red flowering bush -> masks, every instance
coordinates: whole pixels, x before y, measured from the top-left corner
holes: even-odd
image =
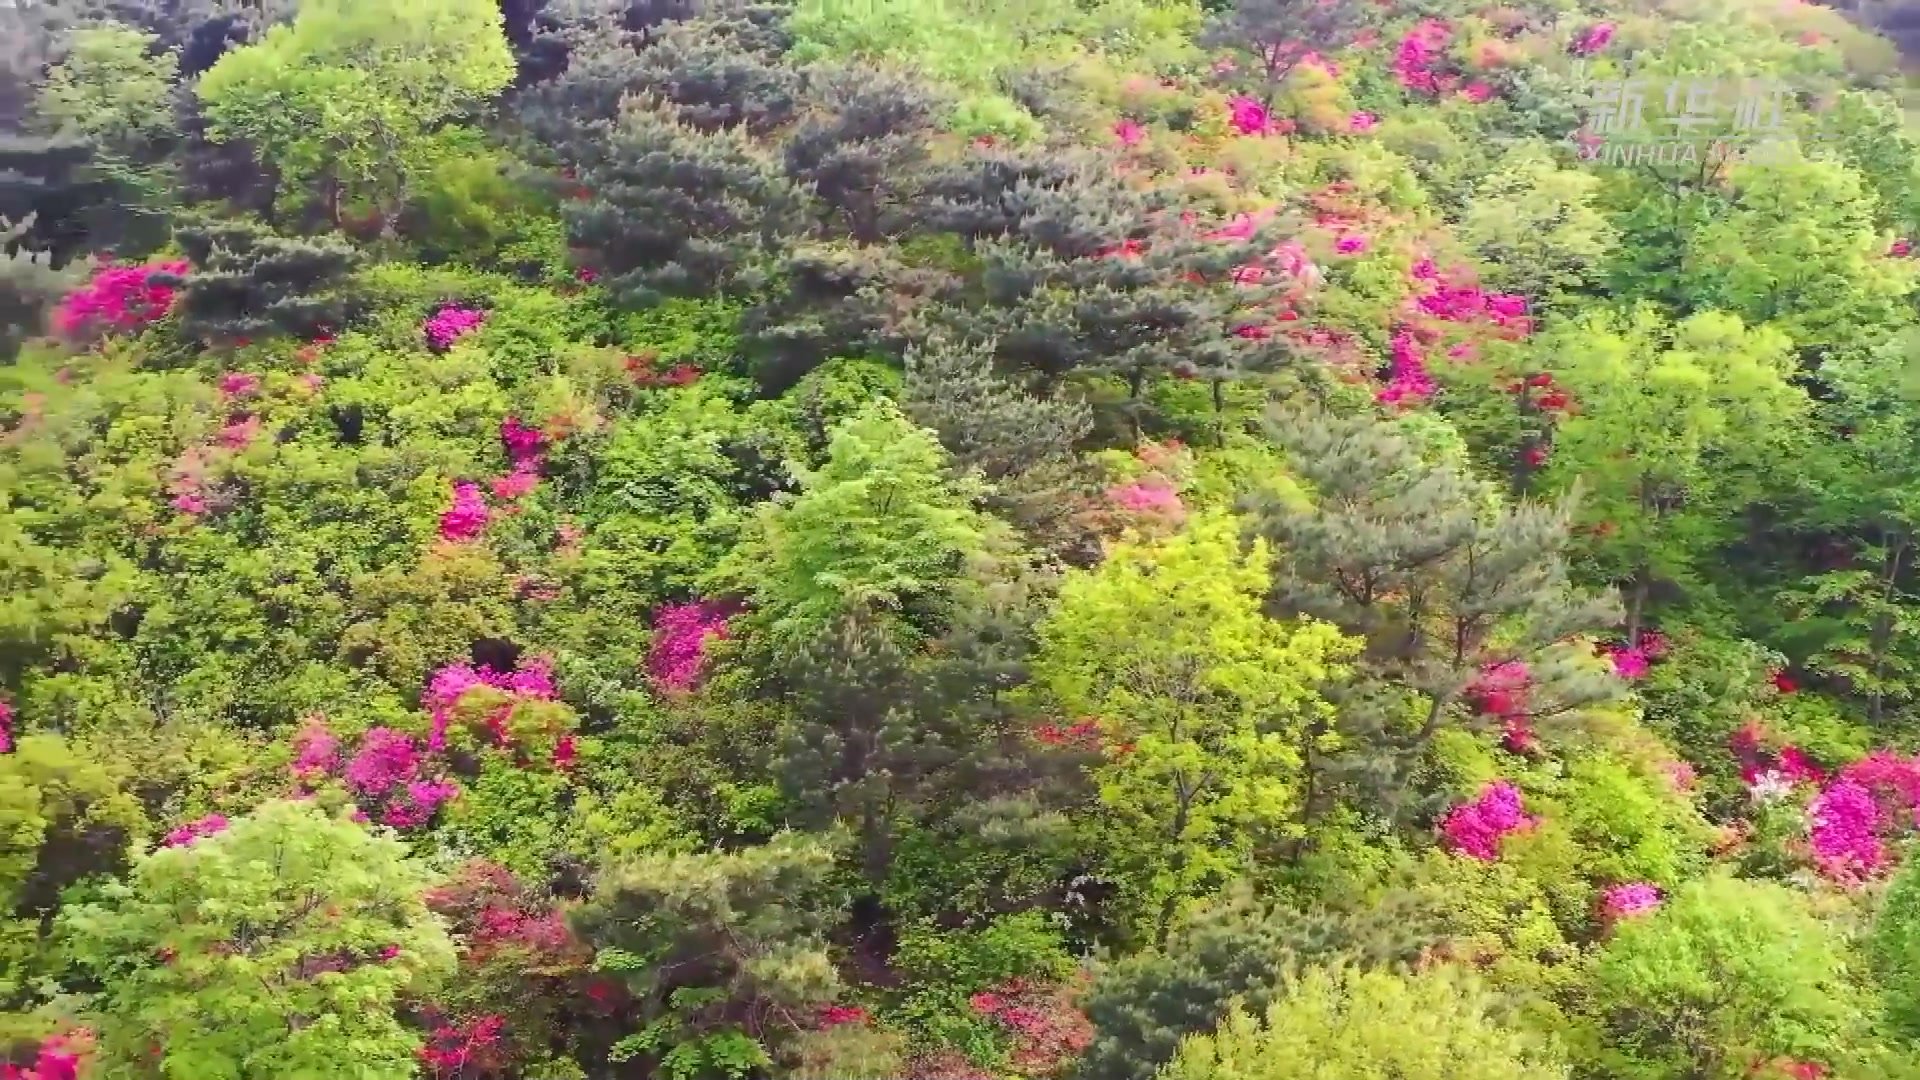
[[[969,1005],[976,1014],[996,1022],[1011,1036],[1010,1063],[1025,1075],[1046,1076],[1059,1073],[1091,1045],[1094,1032],[1091,1024],[1075,1003],[1077,987],[1073,983],[1047,984],[1018,979],[970,996]]]

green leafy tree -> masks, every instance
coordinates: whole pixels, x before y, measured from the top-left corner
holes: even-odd
[[[1487,287],[1518,293],[1548,310],[1567,305],[1596,285],[1599,274],[1616,241],[1612,226],[1594,203],[1602,180],[1591,171],[1558,167],[1549,155],[1533,147],[1512,151],[1474,185],[1458,226],[1461,238],[1484,264]]]
[[[0,755],[0,1006],[16,1008],[26,1003],[36,982],[56,972],[44,940],[64,889],[90,877],[118,872],[125,865],[131,843],[145,820],[138,803],[118,787],[104,767],[71,749],[60,737],[36,734],[23,737],[11,753]]]
[[[1881,901],[1868,943],[1870,955],[1880,978],[1882,1006],[1887,1024],[1908,1044],[1920,1040],[1920,865],[1909,861],[1896,875]]]
[[[833,886],[834,852],[816,839],[785,832],[767,844],[736,853],[639,857],[603,867],[591,899],[569,916],[577,932],[597,950],[596,967],[622,978],[635,998],[641,1030],[614,1047],[614,1061],[644,1056],[665,1076],[681,1080],[740,1075],[769,1064],[778,1041],[801,1027],[815,1008],[833,1000],[839,982],[825,947],[824,932],[839,912],[842,900]]]
[[[282,195],[299,204],[318,194],[334,224],[340,223],[350,201],[363,200],[380,213],[386,227],[416,183],[438,159],[434,129],[485,102],[510,82],[514,69],[497,5],[487,0],[429,0],[397,7],[372,0],[317,0],[304,4],[291,26],[274,26],[258,43],[229,52],[202,76],[196,91],[210,123],[208,135],[215,143],[242,138],[279,171]]]
[[[1342,968],[1313,968],[1302,974],[1286,996],[1269,1007],[1263,1020],[1238,1010],[1214,1033],[1188,1038],[1171,1064],[1157,1075],[1163,1080],[1280,1080],[1308,1076],[1330,1080],[1356,1080],[1384,1076],[1446,1077],[1454,1080],[1563,1080],[1572,1075],[1559,1053],[1498,1022],[1499,1002],[1458,968],[1444,967],[1413,975]]]
[[[1914,564],[1920,549],[1920,473],[1916,473],[1914,456],[1920,434],[1920,332],[1909,330],[1871,352],[1840,357],[1822,368],[1822,376],[1835,394],[1819,407],[1833,428],[1848,437],[1822,446],[1810,459],[1808,524],[1845,548],[1845,562],[1805,577],[1779,597],[1797,618],[1773,631],[1776,637],[1811,669],[1830,676],[1865,703],[1869,721],[1880,723],[1890,705],[1901,705],[1920,693],[1920,611]]]
[[[1071,517],[1092,494],[1094,478],[1077,455],[1078,445],[1092,429],[1092,416],[1084,403],[1067,398],[1043,398],[1026,392],[1018,383],[994,370],[994,349],[983,343],[960,343],[941,335],[908,350],[901,405],[915,422],[937,433],[958,467],[976,470],[990,487],[984,505],[1005,515],[1056,550],[1081,548],[1085,541]]]
[[[1568,492],[1580,485],[1582,523],[1610,531],[1592,546],[1600,574],[1622,586],[1627,606],[1627,637],[1633,642],[1645,624],[1656,583],[1694,583],[1696,563],[1710,551],[1715,529],[1725,525],[1727,508],[1760,486],[1771,453],[1778,453],[1806,414],[1805,394],[1787,381],[1792,369],[1788,338],[1770,327],[1746,327],[1734,315],[1707,312],[1670,326],[1643,307],[1627,317],[1596,315],[1556,337],[1550,346],[1554,377],[1577,404],[1577,413],[1557,426],[1553,460],[1542,477],[1550,488]]]
[[[1885,257],[1885,240],[1875,223],[1877,200],[1857,172],[1833,160],[1742,166],[1734,170],[1735,193],[1728,207],[1688,237],[1682,285],[1694,312],[1719,308],[1752,324],[1769,323],[1790,337],[1794,346],[1813,356],[1873,346],[1907,320],[1904,299],[1915,289],[1916,279],[1910,263]]]
[[[82,28],[71,37],[67,58],[50,70],[36,104],[43,123],[52,131],[83,136],[94,144],[93,168],[120,186],[123,213],[152,212],[162,209],[174,199],[172,170],[163,159],[178,136],[174,112],[178,62],[174,52],[155,48],[155,36],[118,25]]]
[[[1592,1064],[1605,1075],[1638,1078],[1733,1080],[1776,1058],[1821,1061],[1838,1057],[1858,1031],[1863,1002],[1846,973],[1846,952],[1833,927],[1814,916],[1801,896],[1782,885],[1718,875],[1681,885],[1653,914],[1624,923],[1596,959],[1587,999],[1607,1038]]]
[[[424,990],[453,967],[452,943],[423,900],[431,876],[407,857],[401,842],[328,815],[310,802],[269,802],[216,835],[153,852],[133,868],[126,882],[109,885],[96,901],[63,911],[59,923],[72,954],[99,982],[98,1022],[100,1057],[109,1070],[130,1077],[194,1076],[232,1080],[263,1074],[289,1077],[330,1075],[349,1059],[367,1076],[397,1080],[414,1076],[420,1040],[395,1015],[401,995]]]
[[[1042,626],[1032,676],[1046,703],[1072,718],[1097,717],[1110,757],[1096,770],[1104,837],[1140,920],[1138,926],[1163,939],[1181,905],[1250,869],[1257,851],[1296,830],[1302,801],[1303,740],[1332,714],[1318,688],[1342,677],[1355,646],[1332,626],[1314,619],[1283,623],[1261,612],[1272,557],[1263,543],[1242,554],[1234,518],[1210,512],[1163,546],[1121,543],[1096,570],[1072,573],[1062,584],[1059,607]]]
[[[836,427],[821,468],[796,470],[800,491],[764,507],[758,535],[737,550],[724,573],[754,595],[758,616],[778,641],[795,643],[815,635],[836,616],[854,608],[870,606],[889,611],[922,632],[938,628],[938,616],[969,555],[979,550],[987,538],[987,525],[969,503],[971,485],[945,475],[946,458],[932,434],[909,423],[892,402],[882,398]]]

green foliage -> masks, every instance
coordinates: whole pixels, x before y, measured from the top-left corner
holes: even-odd
[[[452,944],[421,899],[429,879],[397,842],[298,802],[274,802],[212,837],[154,852],[134,866],[127,881],[106,886],[97,901],[63,911],[59,924],[76,960],[99,980],[98,1027],[103,1064],[132,1076],[157,1066],[162,1073],[237,1078],[262,1070],[289,1076],[327,1071],[349,1055],[369,1077],[412,1077],[420,1039],[401,1025],[395,1013],[401,995],[427,989],[452,968]],[[378,959],[387,946],[399,947],[392,960]],[[162,1048],[157,1064],[149,1054],[155,1044]]]
[[[1371,965],[1409,961],[1431,942],[1437,930],[1423,905],[1404,894],[1387,896],[1354,912],[1307,912],[1255,901],[1249,891],[1237,890],[1221,901],[1191,913],[1160,946],[1124,956],[1099,971],[1084,1006],[1096,1034],[1080,1069],[1089,1080],[1123,1080],[1152,1074],[1172,1059],[1184,1036],[1208,1032],[1228,1016],[1236,1000],[1257,1012],[1280,996],[1296,966],[1346,955]]]
[[[1551,1080],[1572,1075],[1553,1048],[1537,1048],[1526,1036],[1505,1028],[1495,1019],[1499,1004],[1456,968],[1440,968],[1416,975],[1313,967],[1302,974],[1284,998],[1272,1004],[1262,1020],[1236,1010],[1215,1034],[1189,1037],[1171,1064],[1158,1074],[1163,1080],[1274,1080],[1305,1075],[1358,1079],[1386,1075],[1459,1077],[1465,1080]]]
[[[1309,619],[1293,625],[1264,616],[1260,603],[1269,579],[1269,553],[1262,543],[1242,555],[1234,518],[1208,513],[1161,548],[1129,543],[1115,547],[1096,571],[1072,575],[1062,585],[1059,608],[1043,627],[1033,675],[1046,703],[1070,718],[1097,717],[1111,757],[1095,771],[1102,811],[1099,831],[1134,909],[1135,927],[1163,937],[1180,905],[1250,867],[1259,847],[1297,833],[1303,740],[1330,713],[1317,688],[1340,677],[1354,646],[1326,623]],[[1145,609],[1159,613],[1151,623],[1137,617]]]
[[[325,201],[336,225],[341,219],[343,201],[364,199],[387,214],[430,172],[442,144],[432,137],[436,127],[493,96],[511,80],[514,67],[496,7],[478,0],[428,0],[398,8],[368,0],[323,0],[304,4],[292,25],[273,26],[259,42],[230,52],[202,76],[197,88],[213,140],[244,139],[279,172],[282,194],[298,202],[317,195]]]
[[[1898,873],[1882,898],[1868,943],[1870,956],[1880,979],[1882,1007],[1887,1025],[1909,1046],[1920,1037],[1920,866],[1910,863]]]
[[[830,848],[809,837],[783,833],[767,844],[735,854],[643,856],[615,861],[603,869],[591,900],[570,917],[579,934],[597,950],[596,966],[621,978],[636,997],[641,1031],[614,1048],[613,1061],[647,1054],[667,1076],[696,1080],[717,1076],[737,1077],[768,1060],[768,1046],[792,1030],[793,1018],[833,999],[839,983],[820,934],[841,904],[831,881],[834,858]]]
[[[838,613],[870,606],[910,619],[918,614],[923,625],[960,574],[965,559],[985,541],[985,525],[967,502],[970,486],[943,474],[944,456],[933,435],[910,424],[891,401],[876,401],[834,429],[822,467],[796,470],[799,492],[764,507],[754,534],[738,550],[725,571],[754,595],[759,617],[777,638],[796,642],[821,629]]]
[[[1780,1057],[1817,1061],[1835,1056],[1857,1032],[1862,1010],[1859,991],[1847,982],[1844,944],[1832,927],[1815,918],[1802,898],[1783,886],[1716,875],[1682,885],[1654,914],[1622,924],[1595,962],[1590,1006],[1610,1039],[1593,1063],[1611,1076],[1658,1078],[1743,1076],[1752,1062]]]

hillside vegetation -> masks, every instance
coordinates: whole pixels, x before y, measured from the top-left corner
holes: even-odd
[[[1365,0],[61,0],[0,8],[0,1062],[4,1080],[1889,1080],[1920,1071],[1920,396],[1920,150],[1894,45],[1830,9],[1793,0]],[[1687,133],[1661,155],[1615,154],[1626,100],[1651,130]]]

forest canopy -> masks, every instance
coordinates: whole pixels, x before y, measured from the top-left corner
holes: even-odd
[[[49,0],[0,10],[0,1080],[1902,1080],[1920,1063],[1920,140],[1886,14],[1787,0],[874,0]]]

